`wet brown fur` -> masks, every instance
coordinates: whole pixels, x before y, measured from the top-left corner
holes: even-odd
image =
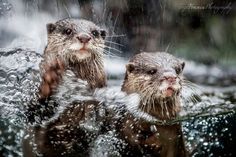
[[[91,56],[83,60],[78,60],[74,52],[65,54],[65,52],[68,46],[71,42],[79,42],[71,36],[66,36],[63,32],[66,28],[70,28],[74,33],[82,31],[92,36],[91,31],[97,29],[99,32],[101,29],[90,21],[69,19],[65,19],[59,21],[54,24],[47,24],[48,36],[48,43],[45,49],[43,61],[41,62],[40,67],[42,75],[42,82],[39,88],[39,105],[44,105],[47,101],[55,92],[58,86],[61,82],[66,70],[71,70],[78,78],[88,82],[90,89],[101,88],[106,86],[106,75],[104,71],[103,60],[104,37],[100,36],[96,38],[92,37],[89,49]],[[84,118],[90,116],[88,114],[95,110],[98,106],[99,102],[90,100],[90,101],[71,102],[70,107],[61,114],[56,120],[52,121],[45,126],[37,125],[28,128],[28,134],[23,141],[23,146],[24,156],[29,157],[33,157],[37,156],[37,152],[46,157],[71,156],[85,156],[88,150],[87,150],[82,153],[75,148],[80,141],[84,146],[88,145],[85,134],[79,127],[79,123],[84,120]],[[33,106],[32,111],[39,110]],[[45,115],[37,115],[41,117]],[[32,146],[32,144],[36,144],[36,146]],[[93,134],[88,135],[93,137]],[[36,149],[34,153],[33,149]]]
[[[92,36],[91,31],[96,30],[100,31],[101,29],[93,23],[89,21],[83,20],[65,19],[59,21],[54,24],[47,24],[48,34],[48,43],[45,49],[44,54],[44,58],[40,65],[43,81],[41,84],[39,94],[42,98],[46,98],[53,94],[53,90],[55,90],[60,81],[64,71],[69,69],[75,73],[77,77],[83,80],[87,81],[91,89],[100,88],[106,86],[106,75],[104,70],[103,59],[104,38],[101,35],[97,38]],[[88,49],[91,53],[91,57],[81,60],[77,59],[75,54],[78,52],[66,52],[69,46],[74,43],[78,42],[75,36],[80,32],[84,32],[91,36],[92,38],[88,47]],[[72,31],[71,35],[65,35],[64,32],[69,27]],[[54,74],[57,70],[61,70],[62,72]]]
[[[53,121],[49,123],[44,127],[35,127],[34,131],[35,133],[35,137],[34,141],[36,144],[36,149],[39,153],[45,157],[60,157],[58,156],[72,157],[89,156],[89,147],[90,141],[88,138],[94,139],[96,137],[96,133],[87,133],[81,128],[80,124],[84,121],[86,121],[86,118],[90,118],[91,114],[99,119],[96,113],[99,107],[98,102],[92,100],[77,102],[71,104],[69,108],[64,111],[58,118]]]
[[[127,92],[128,94],[135,93],[139,94],[141,100],[139,106],[140,110],[145,112],[159,120],[168,120],[176,118],[177,115],[180,110],[180,96],[176,94],[175,98],[160,98],[161,94],[154,96],[153,100],[146,101],[147,97],[149,99],[150,95],[156,92],[159,93],[157,89],[160,85],[160,80],[161,76],[165,69],[169,70],[183,67],[183,64],[184,63],[172,56],[166,53],[142,53],[138,54],[132,58],[127,66],[126,76],[121,90]],[[120,127],[120,134],[121,138],[125,140],[128,144],[130,156],[143,156],[139,154],[148,154],[152,156],[165,157],[186,157],[187,155],[185,148],[181,127],[180,123],[169,125],[162,125],[147,121],[144,119],[140,119],[136,117],[131,113],[127,113],[125,117],[121,122]],[[153,79],[144,79],[151,73],[147,72],[151,69],[157,69],[156,76],[152,75],[151,78],[156,77]],[[182,73],[182,69],[178,76],[181,81]],[[138,150],[142,150],[141,152],[134,154]],[[168,112],[170,114],[165,114]]]

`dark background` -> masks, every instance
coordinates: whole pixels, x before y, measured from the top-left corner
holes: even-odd
[[[8,0],[0,0],[0,2],[9,4],[9,9],[2,7],[0,9],[0,15],[5,17],[16,13],[19,1],[23,6],[23,14],[28,17],[37,17],[37,13],[44,13],[49,15],[58,19],[69,17],[78,17],[88,19],[102,25],[106,25],[110,32],[110,35],[115,34],[119,35],[124,34],[125,36],[112,38],[112,40],[125,46],[119,48],[124,52],[120,55],[129,56],[142,51],[163,51],[167,50],[180,56],[198,61],[207,64],[235,65],[236,61],[236,2],[228,0],[177,0],[173,1],[169,0],[121,0],[119,1],[107,0],[24,0],[20,1]],[[10,35],[0,29],[0,47],[4,47],[17,35],[11,34],[12,38],[4,42],[5,34]],[[79,10],[79,13],[72,10]]]

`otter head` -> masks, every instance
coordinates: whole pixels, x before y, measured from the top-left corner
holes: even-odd
[[[168,109],[170,110],[174,109],[176,113],[177,109],[176,105],[179,105],[179,98],[180,92],[182,85],[181,86],[182,78],[182,73],[185,63],[171,55],[163,52],[159,53],[142,53],[138,54],[132,58],[126,67],[126,74],[124,82],[122,88],[122,90],[128,93],[128,94],[133,93],[139,93],[141,101],[140,107],[146,111],[151,112],[159,108],[162,113],[164,107],[167,111],[168,106],[172,108]],[[167,112],[173,112],[173,116],[175,114],[172,110]],[[160,112],[155,114],[160,115]]]
[[[101,29],[96,25],[90,21],[85,20],[69,19],[64,19],[54,23],[47,24],[48,40],[48,44],[45,51],[47,53],[53,53],[57,55],[62,56],[62,58],[64,58],[66,63],[72,63],[81,62],[87,60],[92,59],[96,57],[100,57],[103,53],[106,33],[106,31]]]

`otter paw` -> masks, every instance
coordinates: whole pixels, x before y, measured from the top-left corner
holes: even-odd
[[[60,82],[62,79],[63,74],[65,70],[65,66],[63,62],[58,59],[52,61],[50,65],[46,64],[43,66],[45,71],[43,75],[42,76],[42,82],[39,88],[39,94],[41,98],[46,98],[50,96],[57,87]]]

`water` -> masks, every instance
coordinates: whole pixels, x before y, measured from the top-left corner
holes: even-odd
[[[187,98],[184,103],[183,110],[178,120],[178,121],[182,121],[184,134],[186,139],[186,144],[189,149],[194,151],[194,156],[214,156],[220,154],[227,156],[233,156],[234,152],[231,143],[235,143],[235,129],[236,91],[235,86],[227,87],[223,88],[211,86],[201,85],[197,91],[195,92],[196,102],[190,101]],[[40,81],[38,65],[42,58],[38,53],[29,50],[15,49],[0,49],[0,69],[1,85],[0,97],[1,119],[0,123],[1,127],[0,135],[0,140],[1,144],[0,151],[3,156],[21,156],[21,141],[23,136],[24,120],[23,112],[25,104],[31,99],[32,99],[37,90],[37,87]],[[110,80],[109,85],[114,88],[109,89],[114,93],[119,90],[119,86],[121,82],[119,75],[113,73],[109,73],[109,77],[117,79]],[[121,66],[125,61],[116,59],[117,66]],[[111,133],[108,135],[102,135],[112,139]],[[111,95],[107,94],[105,99],[110,99]],[[185,97],[189,97],[188,94],[194,92],[188,91]],[[111,69],[107,69],[108,72],[113,70]],[[94,143],[102,142],[98,140]],[[105,150],[110,149],[104,147]],[[100,148],[95,148],[99,150]]]
[[[0,121],[1,129],[1,146],[0,151],[3,156],[21,156],[21,146],[20,142],[21,142],[23,135],[23,129],[24,125],[23,120],[23,114],[24,102],[30,99],[31,94],[34,92],[36,83],[35,79],[39,79],[33,76],[38,76],[38,64],[40,56],[37,54],[30,51],[24,51],[20,49],[14,49],[12,50],[1,50],[0,64],[1,82],[0,101],[1,99],[0,106],[1,110],[0,111],[1,117]]]

